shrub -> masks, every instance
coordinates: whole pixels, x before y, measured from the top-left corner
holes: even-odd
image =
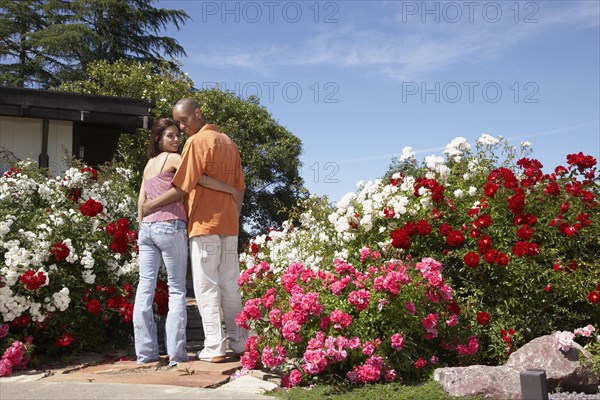
[[[137,277],[136,232],[133,225],[136,198],[126,184],[130,171],[119,168],[101,171],[81,165],[67,170],[62,177],[52,178],[30,161],[16,164],[0,178],[0,332],[5,329],[9,335],[0,335],[0,354],[14,344],[15,338],[35,346],[36,350],[52,355],[64,355],[80,350],[101,350],[107,345],[130,339],[134,289]]]
[[[299,216],[300,228],[286,222],[282,228],[253,239],[241,260],[246,269],[239,280],[246,304],[238,322],[255,330],[242,360],[248,366],[256,365],[291,373],[285,382],[290,386],[308,381],[325,371],[346,376],[353,382],[392,381],[394,376],[404,379],[421,375],[436,364],[431,361],[456,365],[476,362],[498,364],[516,348],[534,337],[600,320],[600,262],[600,226],[597,197],[599,190],[595,158],[580,153],[567,155],[567,166],[558,166],[550,173],[544,173],[540,162],[531,158],[528,143],[521,146],[521,155],[504,140],[483,134],[473,150],[463,137],[455,139],[444,150],[447,157],[429,156],[420,168],[408,148],[400,166],[402,171],[417,171],[414,176],[391,171],[388,179],[358,184],[359,192],[347,194],[333,207],[314,195],[305,200],[305,211]],[[392,343],[400,343],[397,334],[402,335],[404,345],[398,353]],[[361,347],[352,348],[347,342],[357,336]],[[437,336],[430,335],[435,327]]]

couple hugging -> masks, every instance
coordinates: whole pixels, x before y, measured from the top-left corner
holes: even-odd
[[[197,102],[189,98],[178,100],[173,109],[173,119],[159,119],[153,124],[148,150],[149,160],[145,168],[138,199],[139,244],[139,282],[136,293],[133,316],[136,360],[141,364],[160,360],[152,305],[161,258],[165,264],[168,276],[169,306],[165,327],[165,345],[171,367],[188,360],[186,349],[186,282],[188,242],[192,268],[193,287],[201,318],[205,337],[204,348],[195,355],[197,359],[210,362],[224,362],[227,345],[238,358],[243,352],[248,333],[235,325],[235,316],[242,311],[241,298],[237,283],[239,272],[237,248],[239,220],[245,186],[241,162],[237,147],[228,136],[220,132],[216,126],[207,123]],[[181,131],[188,137],[180,156],[179,149]],[[222,329],[221,308],[225,319],[226,333]]]

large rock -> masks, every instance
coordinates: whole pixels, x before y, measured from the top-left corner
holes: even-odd
[[[551,392],[560,386],[562,391],[569,391],[591,393],[598,393],[599,387],[599,378],[593,374],[590,367],[581,365],[579,358],[579,353],[585,358],[591,357],[590,353],[574,342],[569,351],[563,352],[559,349],[558,343],[552,334],[532,340],[510,356],[508,362],[503,366],[488,366],[476,365],[467,367],[439,368],[434,371],[434,379],[439,382],[445,391],[453,396],[480,396],[484,398],[508,400],[521,399],[520,372],[530,369],[546,370],[547,390]]]
[[[439,368],[434,371],[434,379],[439,382],[445,391],[453,396],[481,396],[485,398],[509,400],[520,400],[521,396],[519,372],[511,368],[503,366],[491,366],[476,365],[467,367]]]
[[[572,344],[570,350],[564,352],[560,350],[554,335],[548,335],[537,338],[526,344],[510,356],[505,365],[518,371],[523,371],[527,369],[540,369],[546,371],[548,391],[552,391],[560,385],[563,391],[572,391],[590,393],[597,393],[600,382],[588,366],[582,365],[579,359],[579,354],[588,359],[592,357],[583,347],[576,343]]]

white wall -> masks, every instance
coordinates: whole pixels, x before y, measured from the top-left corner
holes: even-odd
[[[63,121],[49,120],[49,127],[48,149],[49,163],[49,171],[55,176],[62,175],[67,169],[64,163],[65,154],[72,155],[72,140],[73,123],[70,121]]]
[[[0,116],[0,147],[4,147],[10,151],[18,158],[23,160],[29,158],[37,162],[41,152],[42,142],[42,120],[40,119]],[[63,161],[66,150],[70,155],[72,151],[72,122],[68,121],[63,121],[49,120],[49,127],[48,148],[49,164],[49,169],[52,175],[61,175],[66,169]],[[2,173],[8,170],[8,166],[3,163],[0,167],[0,172]]]

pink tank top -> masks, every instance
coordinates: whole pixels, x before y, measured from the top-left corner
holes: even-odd
[[[153,212],[143,217],[142,222],[155,222],[169,220],[180,220],[187,221],[186,213],[182,201],[176,201],[156,208]],[[162,172],[154,177],[144,180],[144,187],[147,199],[153,199],[158,197],[172,187],[171,182],[175,172]]]

